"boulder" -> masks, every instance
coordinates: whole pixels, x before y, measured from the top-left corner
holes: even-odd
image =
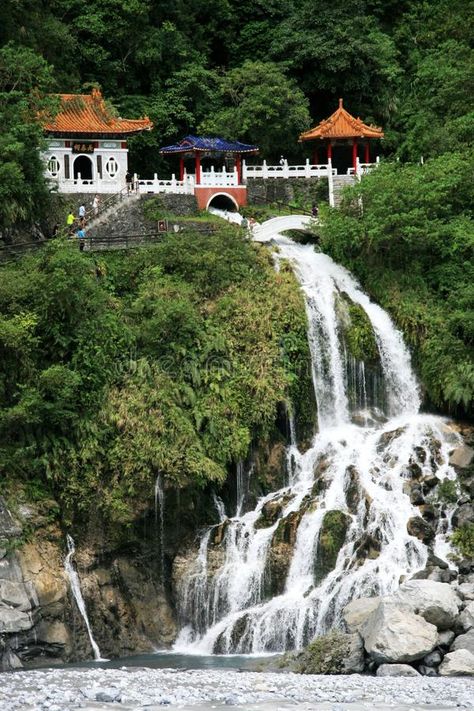
[[[381,597],[373,597],[371,598],[360,598],[352,601],[343,609],[343,618],[348,632],[351,633],[358,632],[363,624],[369,616],[377,607],[381,601]]]
[[[435,650],[424,657],[423,664],[428,667],[437,667],[441,663],[442,659],[442,655],[439,651]]]
[[[459,649],[455,651],[448,653],[444,658],[440,666],[438,671],[441,676],[470,676],[474,675],[474,655],[466,649]]]
[[[360,631],[366,651],[379,663],[399,663],[410,662],[420,659],[433,650],[437,642],[437,631],[435,626],[427,622],[420,616],[413,613],[409,606],[390,600],[382,600],[378,606],[366,620],[362,626]]]
[[[468,604],[463,611],[456,620],[456,629],[460,631],[466,632],[474,627],[474,601]]]
[[[11,607],[20,608],[24,611],[29,611],[31,608],[31,604],[23,583],[6,580],[0,580],[0,601],[4,604]]]
[[[457,590],[460,596],[465,600],[470,601],[474,601],[474,583],[462,583],[458,586]]]
[[[431,580],[409,580],[401,585],[391,598],[408,606],[412,612],[421,616],[428,622],[434,625],[440,630],[450,629],[458,615],[460,604],[460,600],[453,588],[448,583],[442,583]]]
[[[411,677],[420,676],[419,672],[412,667],[406,664],[383,664],[377,668],[376,676],[381,677],[388,677],[409,676]]]
[[[297,656],[297,665],[295,670],[301,673],[312,674],[342,674],[361,673],[364,669],[364,652],[362,639],[359,634],[345,634],[335,631],[317,638]]]
[[[29,614],[18,609],[14,609],[6,607],[0,607],[0,633],[14,633],[31,629],[34,624],[30,615]]]
[[[461,445],[453,450],[450,456],[449,460],[449,464],[456,467],[461,468],[468,468],[474,460],[474,449],[466,445]]]
[[[474,628],[463,634],[458,636],[454,641],[451,647],[451,651],[456,651],[462,649],[467,650],[473,654],[474,654]]]
[[[410,535],[420,539],[423,543],[428,544],[432,542],[435,537],[435,530],[432,525],[419,516],[414,516],[409,519],[407,523],[407,530]]]
[[[469,503],[464,503],[455,510],[452,519],[452,524],[454,528],[460,528],[468,525],[474,523],[474,506]]]

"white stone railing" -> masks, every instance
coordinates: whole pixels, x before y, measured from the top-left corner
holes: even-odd
[[[194,176],[185,176],[183,181],[176,180],[174,173],[170,180],[160,180],[155,173],[153,179],[137,179],[139,193],[163,193],[186,194],[193,194],[194,190]]]
[[[51,183],[56,185],[59,192],[64,193],[109,193],[111,194],[119,192],[125,187],[125,180],[111,180],[102,179],[98,177],[94,179],[84,179],[79,175],[75,178],[66,179],[64,178],[55,179],[48,176]]]
[[[201,177],[199,185],[207,187],[234,187],[238,186],[238,174],[236,169],[231,172],[227,172],[224,166],[220,171],[216,171],[212,165],[210,171],[201,171]]]
[[[336,169],[333,169],[330,164],[311,164],[308,158],[305,164],[299,165],[289,165],[287,159],[278,165],[268,165],[264,159],[262,165],[248,165],[243,161],[242,175],[244,180],[259,178],[267,179],[276,178],[285,178],[283,179],[296,178],[328,177],[330,169],[335,174],[337,174]]]

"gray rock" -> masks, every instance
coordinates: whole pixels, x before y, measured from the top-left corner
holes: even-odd
[[[381,600],[380,596],[370,598],[360,598],[352,601],[343,609],[343,618],[349,633],[358,632],[363,624],[369,616],[378,606]]]
[[[15,582],[8,580],[0,580],[0,600],[6,605],[20,608],[24,611],[29,611],[31,607],[30,601],[22,582]]]
[[[438,675],[437,669],[436,668],[425,665],[420,665],[418,669],[419,669],[420,675],[433,677]]]
[[[449,648],[453,641],[455,637],[455,633],[451,630],[445,630],[447,631],[439,632],[438,637],[437,646],[447,648]]]
[[[456,629],[461,631],[466,632],[474,627],[474,601],[468,604],[456,620]]]
[[[15,609],[4,607],[0,607],[0,633],[14,633],[31,629],[34,624],[29,614],[17,609]]]
[[[454,512],[452,519],[453,528],[457,528],[466,526],[469,524],[474,523],[474,506],[469,503],[465,503],[457,508]]]
[[[441,662],[443,657],[440,652],[435,650],[424,657],[423,662],[427,667],[434,667],[438,666]]]
[[[438,670],[441,676],[470,676],[474,675],[474,655],[466,649],[459,649],[455,651],[448,653],[443,660],[443,661]]]
[[[99,702],[121,702],[121,689],[112,688],[105,688],[98,691],[95,696],[95,700]]]
[[[376,674],[377,677],[409,676],[411,677],[420,676],[419,672],[412,667],[406,664],[383,664],[378,667]]]
[[[420,616],[413,613],[409,606],[390,600],[382,600],[376,609],[367,619],[361,629],[361,633],[366,651],[378,662],[399,663],[409,662],[420,659],[433,650],[436,645],[438,637],[436,627],[426,621]]]
[[[474,460],[474,449],[466,445],[461,445],[453,450],[450,456],[449,460],[449,464],[456,467],[461,468],[468,468]]]
[[[7,650],[2,656],[0,653],[0,668],[4,671],[9,671],[17,669],[23,668],[23,664],[17,655],[11,650]]]
[[[460,649],[465,649],[469,651],[474,655],[474,627],[465,633],[457,637],[451,647],[451,651],[456,651]]]
[[[81,688],[80,692],[87,700],[110,703],[117,702],[121,702],[121,690],[113,687],[95,687],[91,688]]]
[[[457,590],[459,594],[464,600],[473,601],[474,599],[474,583],[462,583],[458,586]]]
[[[409,580],[401,585],[394,595],[392,599],[408,606],[416,614],[420,615],[428,622],[434,625],[440,630],[449,629],[454,623],[459,611],[460,601],[453,587],[446,583],[442,583],[430,580]]]

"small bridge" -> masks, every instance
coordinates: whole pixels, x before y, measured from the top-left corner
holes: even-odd
[[[268,242],[278,234],[288,230],[309,230],[316,221],[307,215],[295,214],[296,215],[281,216],[270,219],[255,227],[253,231],[252,240],[259,242]]]

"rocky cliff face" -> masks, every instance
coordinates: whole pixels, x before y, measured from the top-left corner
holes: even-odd
[[[42,663],[62,662],[92,658],[92,651],[85,624],[73,597],[64,567],[64,534],[44,515],[54,502],[43,502],[39,505],[23,507],[13,517],[4,502],[0,501],[0,669],[7,670]],[[156,647],[169,645],[176,635],[176,628],[172,609],[165,595],[163,586],[154,568],[152,551],[138,545],[125,552],[108,547],[101,535],[78,548],[75,560],[90,622],[103,656],[112,657],[151,650]]]

